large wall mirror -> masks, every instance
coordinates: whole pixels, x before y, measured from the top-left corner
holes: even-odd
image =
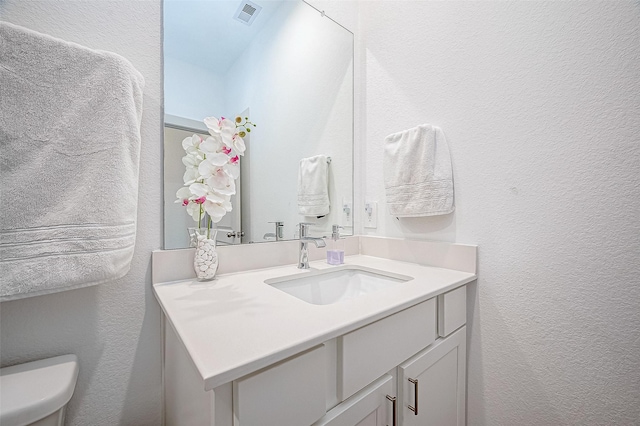
[[[353,167],[353,34],[327,16],[301,0],[209,1],[164,0],[164,98],[165,106],[164,171],[164,249],[185,248],[189,246],[188,228],[197,225],[176,198],[176,192],[184,185],[183,140],[195,134],[208,135],[203,119],[207,117],[247,117],[257,125],[245,138],[246,152],[240,159],[240,174],[231,201],[233,208],[218,224],[218,244],[235,244],[297,239],[297,223],[312,222],[311,233],[315,236],[330,236],[332,224],[344,225],[346,235],[352,233]],[[310,215],[299,202],[299,191],[304,198],[305,182],[299,182],[299,170],[325,156],[329,205],[328,213]]]

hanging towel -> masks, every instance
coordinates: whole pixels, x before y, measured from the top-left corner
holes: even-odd
[[[136,228],[143,77],[127,60],[113,53],[94,50],[0,21],[0,160],[2,201],[0,226],[0,301],[15,299],[106,282],[122,277],[128,272],[133,254]]]
[[[327,215],[330,211],[330,203],[328,190],[329,170],[328,157],[325,155],[319,155],[309,158],[304,158],[300,161],[298,177],[298,214],[306,216],[322,216]]]
[[[425,124],[408,130],[387,136],[385,140],[384,159],[384,178],[388,208],[391,215],[398,217],[413,217],[439,215],[451,213],[454,209],[453,184],[450,153],[444,134],[441,129],[435,126]]]

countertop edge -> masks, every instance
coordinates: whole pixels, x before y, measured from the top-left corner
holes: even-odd
[[[162,297],[156,290],[168,285],[192,282],[194,280],[181,280],[169,282],[159,282],[152,284],[154,296],[161,308],[165,320],[172,328],[178,340],[189,355],[192,364],[203,381],[203,388],[206,392],[219,386],[253,373],[318,345],[394,314],[449,291],[477,280],[477,274],[439,267],[422,265],[410,262],[369,255],[359,256],[378,258],[393,262],[406,263],[425,268],[441,269],[453,271],[467,276],[453,280],[412,298],[390,306],[365,317],[358,318],[327,330],[322,330],[316,335],[312,335],[307,339],[303,341],[299,339],[289,346],[282,345],[276,350],[269,353],[263,353],[258,358],[247,360],[235,366],[231,365],[222,372],[215,374],[203,371],[213,369],[206,365],[199,365],[203,362],[198,355],[194,356],[195,349],[186,344],[180,332],[181,327],[176,326],[168,311],[167,305],[163,302]],[[252,272],[273,269],[269,267],[245,272]],[[243,272],[235,272],[221,275],[235,275]]]
[[[476,280],[478,275],[474,274],[471,277],[455,282],[435,291],[424,294],[410,301],[393,307],[366,318],[341,327],[334,330],[312,338],[302,343],[288,347],[280,351],[266,355],[261,358],[230,369],[223,373],[206,377],[201,374],[203,378],[205,391],[212,390],[219,386],[253,373],[311,348],[332,339],[348,333],[423,302],[439,295]]]
[[[470,274],[466,278],[452,282],[435,290],[423,294],[411,300],[388,308],[368,317],[346,324],[297,344],[286,347],[279,351],[267,354],[260,358],[231,368],[221,374],[209,375],[204,374],[198,364],[191,355],[188,345],[184,341],[179,331],[179,327],[174,324],[161,299],[155,291],[156,286],[168,285],[172,283],[154,283],[154,295],[162,310],[166,322],[171,326],[179,341],[190,355],[189,358],[203,380],[204,390],[209,391],[219,386],[260,370],[273,364],[284,360],[299,353],[332,339],[348,333],[418,304],[422,302],[474,281],[478,278],[476,274]]]

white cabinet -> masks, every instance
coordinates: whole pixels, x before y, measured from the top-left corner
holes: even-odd
[[[208,391],[203,391],[202,380],[172,327],[165,327],[164,373],[165,405],[165,425],[214,426],[434,426],[465,426],[466,347],[466,289],[460,287],[331,340],[273,365]]]
[[[399,367],[399,383],[400,398],[402,402],[401,419],[403,426],[465,426],[465,388],[466,366],[466,326],[464,326],[446,338],[440,339],[434,344],[414,356]]]

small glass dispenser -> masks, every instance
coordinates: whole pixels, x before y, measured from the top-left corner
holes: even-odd
[[[337,225],[332,225],[332,235],[327,252],[327,263],[331,265],[339,265],[344,263],[344,259],[345,245],[344,238],[340,238],[340,229],[344,227]]]

